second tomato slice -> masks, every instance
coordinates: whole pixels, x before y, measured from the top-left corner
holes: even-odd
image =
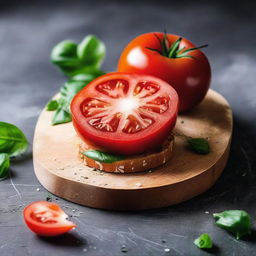
[[[71,104],[72,117],[74,126],[81,139],[92,144],[97,148],[103,151],[124,155],[129,155],[142,153],[153,149],[157,149],[164,141],[174,127],[177,118],[178,104],[178,96],[175,90],[167,83],[156,77],[115,72],[99,77],[90,83],[75,96]]]

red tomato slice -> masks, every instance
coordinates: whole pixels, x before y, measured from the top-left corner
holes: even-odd
[[[26,223],[30,230],[39,235],[44,236],[55,236],[60,235],[67,232],[76,226],[75,224],[67,220],[68,216],[65,213],[60,207],[60,206],[54,203],[43,201],[39,201],[30,204],[23,210],[24,219]]]
[[[178,107],[178,96],[175,90],[167,83],[157,78],[151,76],[116,72],[99,77],[90,83],[75,96],[71,104],[71,110],[73,118],[73,124],[80,137],[88,143],[88,141],[100,149],[109,152],[120,154],[128,155],[141,153],[161,145],[175,125]]]

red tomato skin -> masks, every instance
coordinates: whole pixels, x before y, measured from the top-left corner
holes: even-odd
[[[160,44],[155,34],[162,39],[163,37],[163,33],[148,33],[140,35],[131,41],[124,49],[119,59],[117,71],[122,72],[127,72],[152,75],[161,78],[172,86],[177,92],[179,96],[179,112],[182,112],[190,110],[200,103],[205,96],[209,88],[211,79],[211,70],[209,62],[207,58],[203,52],[199,50],[196,50],[189,53],[194,58],[168,58],[154,51],[147,49],[148,47],[151,48],[161,50]],[[188,40],[183,38],[179,47],[193,48],[196,46]],[[180,37],[176,35],[168,34],[168,38],[171,44],[174,42]]]
[[[81,122],[83,116],[81,113],[79,105],[83,100],[82,97],[82,91],[79,92],[73,99],[71,103],[72,120],[74,128],[81,139],[88,143],[88,141],[94,146],[92,147],[107,152],[122,155],[133,155],[143,153],[146,151],[157,148],[167,139],[170,133],[174,127],[176,122],[178,110],[178,96],[174,89],[172,89],[172,94],[175,98],[176,101],[173,104],[173,111],[170,113],[171,119],[168,115],[169,121],[167,122],[157,130],[147,136],[142,139],[139,135],[135,138],[131,136],[131,138],[125,139],[120,135],[116,136],[115,138],[111,138],[111,136],[107,136],[105,132],[96,135],[96,130],[89,131],[90,127],[86,126],[85,122]],[[123,76],[137,76],[129,73],[114,72],[100,77],[94,80],[83,89],[88,89],[93,84],[106,78],[119,78]],[[154,77],[150,77],[155,80],[156,80],[160,83],[164,83],[166,82]],[[162,117],[167,119],[167,114]],[[89,91],[86,95],[90,95]]]
[[[23,212],[23,214],[24,220],[29,229],[36,234],[42,236],[46,236],[51,237],[61,235],[76,227],[77,226],[73,223],[69,221],[64,219],[60,219],[60,222],[57,224],[48,224],[40,223],[39,221],[35,221],[31,216],[32,212],[36,210],[38,205],[52,205],[57,208],[61,216],[66,215],[60,207],[56,204],[44,201],[38,201],[32,203],[26,207],[25,208]]]

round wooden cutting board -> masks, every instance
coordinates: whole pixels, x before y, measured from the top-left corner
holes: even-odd
[[[232,132],[232,112],[226,100],[220,94],[210,89],[202,103],[191,112],[179,116],[175,130],[175,145],[172,159],[164,165],[158,168],[140,173],[128,174],[121,174],[107,173],[84,166],[78,156],[78,149],[76,143],[76,134],[71,123],[52,126],[51,121],[54,112],[43,111],[40,116],[35,130],[33,150],[35,173],[41,184],[50,192],[58,196],[79,204],[97,208],[117,210],[137,210],[162,207],[180,203],[204,192],[214,184],[222,172],[228,159]],[[188,149],[184,137],[179,135],[207,138],[212,151],[206,155],[196,154]]]

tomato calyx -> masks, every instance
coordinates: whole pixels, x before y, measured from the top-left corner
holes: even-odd
[[[193,56],[187,54],[189,53],[196,50],[207,47],[208,46],[207,44],[196,47],[185,49],[185,47],[180,48],[180,45],[183,38],[181,37],[179,37],[176,41],[171,44],[168,38],[166,31],[165,31],[162,40],[155,32],[154,35],[156,37],[160,44],[161,48],[161,50],[148,47],[145,47],[148,49],[152,51],[158,52],[161,55],[165,57],[172,58],[196,58]]]

